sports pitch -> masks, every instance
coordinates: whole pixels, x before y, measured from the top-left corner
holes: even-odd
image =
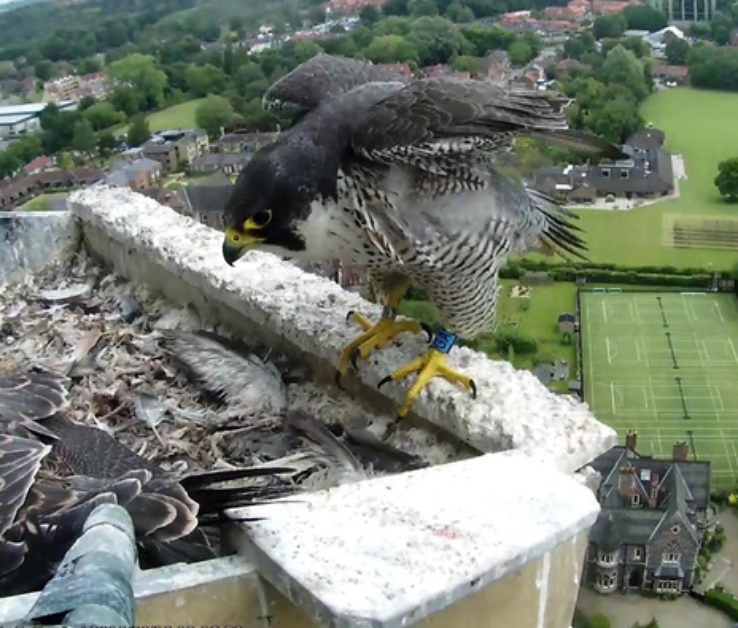
[[[685,441],[690,445],[690,458],[712,460],[712,483],[715,488],[733,488],[738,482],[738,300],[734,295],[694,293],[602,293],[582,292],[581,299],[583,368],[585,383],[585,398],[598,419],[616,429],[621,443],[628,428],[638,430],[638,453],[670,458],[674,442]]]

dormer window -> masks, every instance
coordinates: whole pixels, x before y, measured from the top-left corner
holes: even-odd
[[[631,498],[631,505],[635,507],[639,506],[641,503],[640,495],[638,494],[633,494]]]
[[[620,178],[623,179],[628,179],[629,177],[629,171],[626,169],[621,169],[620,174]]]
[[[609,168],[603,168],[601,171],[602,177],[605,178],[610,178],[610,175],[611,173]]]

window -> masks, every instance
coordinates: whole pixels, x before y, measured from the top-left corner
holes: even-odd
[[[657,592],[679,592],[681,588],[681,581],[677,580],[658,580],[656,583],[656,588]]]
[[[610,169],[608,168],[603,168],[601,171],[602,177],[605,178],[610,178]]]
[[[668,552],[663,554],[663,563],[679,563],[681,558],[681,554],[673,552]]]
[[[603,553],[601,552],[599,557],[599,561],[603,563],[609,564],[615,562],[616,558],[616,554],[614,553]]]
[[[598,583],[601,587],[606,588],[610,588],[616,586],[616,576],[613,574],[600,574],[598,577]]]
[[[620,178],[623,179],[628,179],[629,177],[629,171],[626,169],[621,169],[620,174]]]
[[[643,557],[641,548],[634,548],[633,551],[633,559],[636,560],[642,560]]]
[[[634,506],[639,506],[641,502],[640,499],[640,495],[638,494],[634,494],[631,498],[631,505]]]
[[[679,525],[677,524],[676,524],[672,526],[671,529],[672,534],[679,534],[679,533],[681,529]]]

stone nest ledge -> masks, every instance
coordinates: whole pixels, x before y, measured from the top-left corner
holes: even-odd
[[[250,252],[232,268],[221,259],[222,234],[129,189],[95,186],[73,194],[70,198],[73,213],[81,219],[85,243],[92,252],[113,263],[118,273],[162,291],[175,302],[190,302],[206,320],[225,324],[247,337],[277,342],[288,352],[320,370],[334,367],[341,348],[359,332],[358,328],[346,322],[347,311],[356,310],[376,319],[381,308],[345,291],[329,280],[310,274],[268,253]],[[549,391],[529,372],[517,370],[505,361],[492,361],[480,353],[464,347],[456,347],[448,357],[451,364],[474,376],[478,389],[478,399],[444,381],[433,380],[412,408],[415,415],[446,431],[484,453],[516,449],[538,460],[551,462],[562,471],[573,473],[616,444],[616,433],[596,420],[585,403]],[[398,405],[408,390],[408,383],[390,384],[377,391],[376,384],[394,369],[419,355],[425,349],[424,338],[404,334],[401,347],[391,346],[360,362],[355,378],[364,392]]]
[[[486,455],[431,468],[344,485],[254,509],[266,520],[232,527],[232,544],[303,614],[297,624],[275,618],[277,626],[356,628],[393,628],[418,624],[458,628],[505,625],[514,628],[568,628],[571,622],[587,534],[600,509],[590,488],[571,475],[617,443],[615,433],[595,419],[586,405],[548,391],[532,375],[463,347],[451,352],[450,363],[473,375],[480,391],[477,400],[443,381],[433,381],[414,406],[416,418],[437,426]],[[130,190],[96,185],[69,198],[87,248],[124,276],[196,309],[203,320],[286,351],[297,361],[313,368],[316,378],[331,382],[340,348],[358,332],[344,318],[350,309],[378,318],[381,308],[267,253],[251,252],[232,269],[221,260],[222,234]],[[400,403],[408,385],[388,385],[377,392],[376,383],[397,366],[417,356],[426,346],[422,338],[407,337],[399,347],[392,346],[362,363],[351,383],[352,393],[385,406]],[[218,610],[214,604],[200,623],[213,624]]]

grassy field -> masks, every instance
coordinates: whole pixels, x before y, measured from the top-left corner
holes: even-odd
[[[195,117],[195,112],[198,106],[204,99],[194,99],[149,115],[148,119],[150,130],[153,132],[172,129],[192,127],[196,126]],[[113,133],[119,136],[127,133],[128,125],[122,125],[114,129]]]
[[[738,108],[738,94],[678,88],[656,93],[648,99],[641,112],[644,119],[665,132],[667,151],[684,155],[688,180],[681,182],[681,198],[629,211],[595,210],[581,210],[579,225],[585,229],[590,250],[589,257],[592,261],[636,265],[672,265],[682,267],[707,266],[711,263],[717,268],[730,269],[738,260],[733,252],[704,249],[678,249],[665,247],[662,242],[663,227],[666,215],[691,215],[725,217],[738,215],[738,207],[722,202],[713,182],[717,172],[717,164],[724,159],[738,155],[738,125],[734,123]]]
[[[511,289],[520,282],[513,280],[501,280],[502,288],[497,313],[498,329],[514,328],[520,333],[537,341],[539,351],[534,355],[515,355],[513,361],[517,368],[531,369],[540,362],[550,362],[563,358],[570,364],[572,375],[576,364],[576,352],[574,344],[562,344],[560,335],[557,328],[557,318],[563,312],[573,312],[575,308],[576,286],[572,283],[555,283],[532,287],[529,297],[511,297]],[[437,312],[432,304],[422,301],[404,301],[401,307],[402,314],[433,325],[439,322]],[[486,353],[491,357],[507,359],[508,355],[499,355],[495,346],[494,339],[491,333],[472,342],[475,348]],[[564,392],[568,386],[568,382],[553,382],[550,388]]]
[[[50,209],[50,200],[63,198],[69,195],[69,192],[55,192],[51,193],[43,194],[32,199],[17,208],[20,211],[42,211]]]
[[[712,460],[713,485],[717,488],[732,487],[738,480],[738,390],[735,384],[738,378],[738,301],[735,296],[722,294],[628,293],[616,294],[582,293],[583,371],[585,382],[585,397],[597,418],[619,431],[620,441],[628,429],[637,429],[639,453],[669,458],[675,441],[687,441],[697,458]]]

